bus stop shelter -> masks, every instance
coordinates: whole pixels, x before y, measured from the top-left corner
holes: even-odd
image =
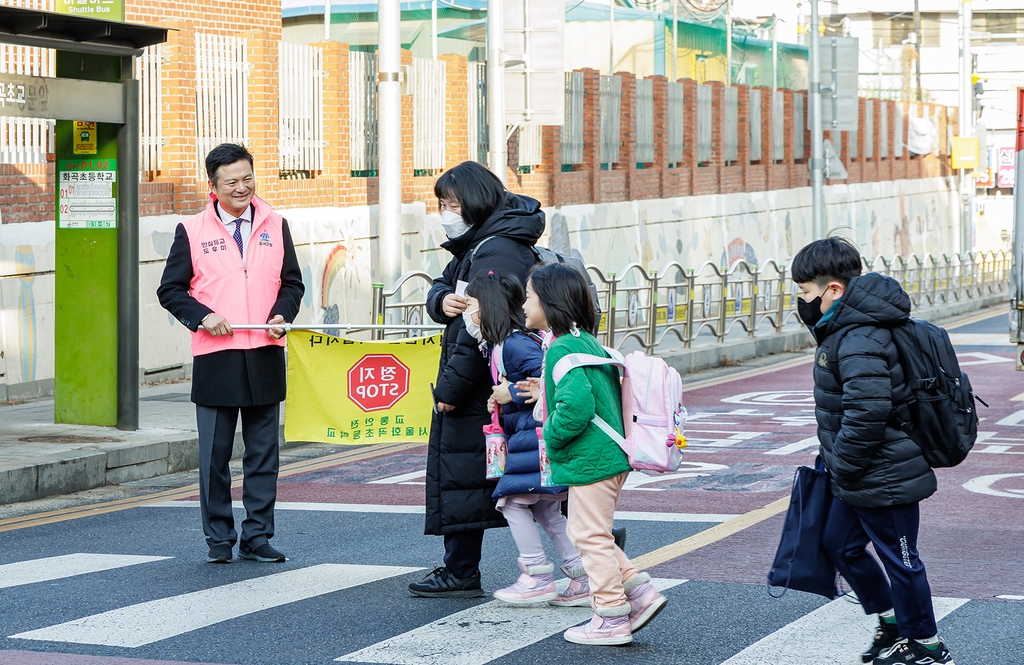
[[[0,5],[0,43],[56,49],[56,78],[0,73],[0,116],[55,119],[55,215],[56,221],[54,379],[55,422],[112,426],[128,430],[138,429],[139,393],[139,155],[140,151],[139,94],[134,59],[146,47],[166,41],[168,29]]]

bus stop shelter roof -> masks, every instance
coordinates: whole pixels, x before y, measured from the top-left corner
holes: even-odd
[[[0,43],[6,43],[54,49],[71,52],[119,56],[139,55],[143,48],[166,41],[168,29],[164,28],[102,20],[38,10],[6,6],[0,6]]]

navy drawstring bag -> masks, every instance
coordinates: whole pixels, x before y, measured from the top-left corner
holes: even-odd
[[[823,545],[822,539],[833,496],[831,491],[829,475],[819,457],[814,468],[802,466],[797,469],[792,488],[791,500],[785,519],[780,542],[772,567],[767,576],[770,595],[772,587],[780,587],[784,590],[777,597],[782,597],[788,589],[807,592],[833,599],[839,594],[836,585],[837,572]]]

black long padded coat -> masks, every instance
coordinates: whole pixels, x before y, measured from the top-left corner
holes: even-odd
[[[434,413],[429,441],[427,464],[425,534],[434,535],[507,526],[504,518],[495,510],[492,495],[496,483],[485,478],[485,446],[482,428],[491,421],[485,405],[491,393],[492,382],[487,361],[479,350],[477,340],[467,332],[461,315],[453,319],[443,315],[442,306],[443,297],[455,292],[457,282],[470,280],[479,273],[517,276],[525,286],[527,273],[537,260],[532,248],[545,229],[545,217],[537,200],[507,193],[504,204],[483,223],[470,228],[464,235],[441,245],[454,255],[440,277],[434,281],[427,298],[427,313],[435,321],[446,325],[434,400],[457,407],[448,413]],[[478,245],[479,249],[470,261],[471,252]]]
[[[813,376],[820,451],[832,477],[833,494],[849,505],[860,508],[878,508],[916,503],[933,494],[937,487],[936,477],[919,448],[903,430],[909,422],[911,393],[905,382],[890,328],[907,321],[911,307],[910,299],[896,280],[875,272],[852,278],[829,319],[818,324],[812,331],[819,345],[816,352]]]

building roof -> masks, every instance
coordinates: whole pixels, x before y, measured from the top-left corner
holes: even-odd
[[[0,42],[82,53],[90,53],[119,56],[137,55],[143,48],[166,41],[168,29],[164,28],[102,20],[38,10],[4,6],[0,6]]]

